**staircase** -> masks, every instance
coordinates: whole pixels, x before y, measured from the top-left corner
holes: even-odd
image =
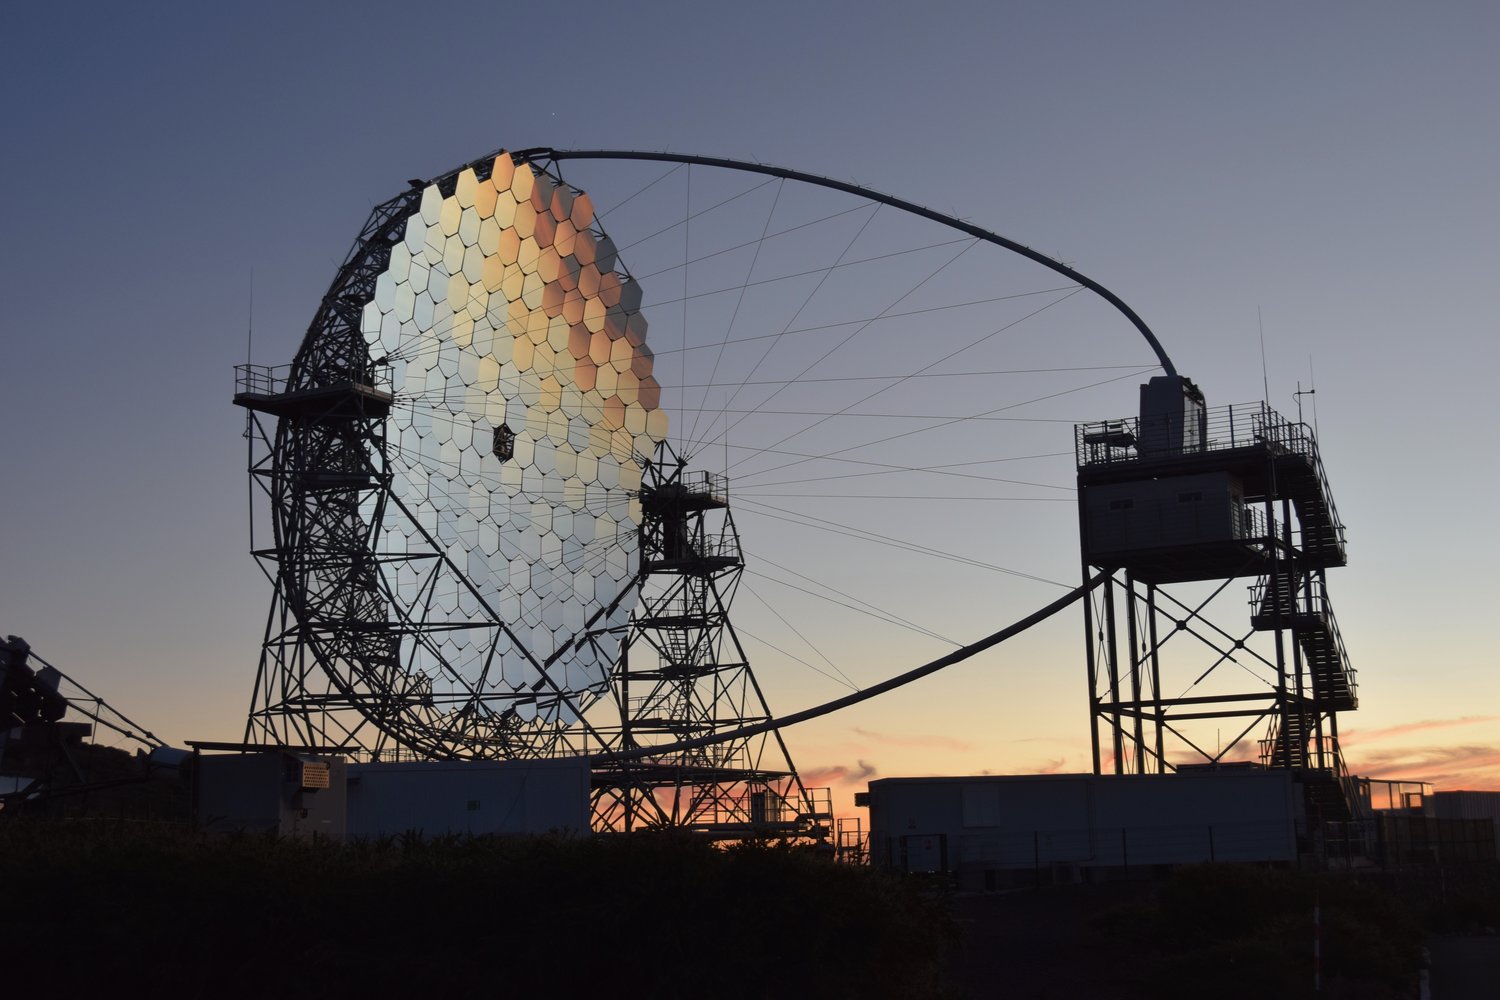
[[[1289,626],[1298,613],[1302,587],[1298,575],[1286,569],[1262,577],[1252,590],[1252,602],[1251,626],[1258,631],[1267,631]]]
[[[1288,630],[1298,646],[1310,688],[1299,703],[1289,692],[1287,710],[1275,719],[1260,752],[1263,766],[1293,770],[1302,786],[1309,820],[1318,823],[1346,823],[1355,818],[1358,795],[1346,770],[1335,738],[1316,736],[1316,721],[1323,716],[1358,707],[1356,680],[1320,574],[1286,566],[1261,578],[1252,590],[1251,627],[1259,631]],[[1312,461],[1287,462],[1288,467],[1305,469],[1309,480],[1291,485],[1302,531],[1302,552],[1298,567],[1343,564],[1343,534],[1322,479],[1322,471],[1313,452]]]
[[[1317,448],[1310,434],[1302,432],[1293,439],[1291,452],[1279,458],[1276,464],[1278,484],[1283,494],[1291,499],[1300,525],[1300,545],[1303,558],[1308,565],[1320,568],[1348,565],[1344,530],[1333,501],[1326,471]]]
[[[1325,710],[1346,711],[1358,708],[1357,682],[1321,579],[1283,571],[1263,577],[1254,589],[1251,626],[1260,632],[1289,627],[1300,647],[1312,684],[1312,693],[1318,705]]]
[[[1261,741],[1261,757],[1263,766],[1279,769],[1303,769],[1306,765],[1305,751],[1308,743],[1307,718],[1299,713],[1290,713],[1273,722],[1271,730],[1267,738]]]
[[[1261,741],[1261,760],[1264,767],[1294,770],[1303,789],[1304,799],[1309,819],[1321,822],[1345,822],[1354,818],[1358,796],[1352,779],[1345,769],[1337,741],[1331,738],[1324,738],[1321,744],[1309,736],[1307,728],[1311,718],[1301,713],[1290,713],[1273,723],[1268,737]],[[1328,767],[1308,766],[1320,760],[1330,763]],[[1313,751],[1304,757],[1306,750]]]
[[[1302,781],[1309,818],[1324,822],[1345,822],[1354,817],[1351,804],[1337,770],[1328,768],[1310,769],[1302,772]]]

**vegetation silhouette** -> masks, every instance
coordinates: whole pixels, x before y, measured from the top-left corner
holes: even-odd
[[[670,835],[424,838],[416,833],[343,845],[248,836],[210,837],[176,826],[77,820],[0,822],[1,925],[10,940],[66,942],[73,959],[13,967],[8,987],[46,988],[61,996],[97,990],[126,995],[331,997],[420,991],[419,995],[581,995],[606,985],[623,994],[658,997],[941,996],[944,955],[954,937],[951,918],[921,886],[873,871],[835,864],[793,845],[769,843],[721,849],[694,838]]]

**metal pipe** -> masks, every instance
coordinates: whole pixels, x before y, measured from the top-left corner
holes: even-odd
[[[593,755],[589,760],[599,763],[640,758],[683,751],[748,737],[811,720],[857,704],[911,683],[995,646],[1058,613],[1089,593],[1108,577],[1106,573],[1099,573],[1083,584],[1030,615],[986,637],[918,667],[846,696],[779,718],[774,718],[735,730],[666,745],[636,748],[630,751]]]

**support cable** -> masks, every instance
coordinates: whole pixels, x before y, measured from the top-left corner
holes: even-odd
[[[126,738],[132,739],[154,749],[165,745],[155,734],[134,722],[76,680],[32,650],[28,650],[30,657],[58,674],[60,678],[83,693],[88,701],[63,695],[71,709]],[[106,711],[131,729],[125,728],[103,715]],[[95,711],[86,706],[89,700],[99,706]]]

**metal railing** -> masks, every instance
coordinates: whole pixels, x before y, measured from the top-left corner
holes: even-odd
[[[1277,745],[1280,741],[1280,716],[1272,715],[1265,736],[1258,740],[1258,753],[1260,766],[1264,768],[1270,768],[1274,766]]]
[[[1336,652],[1339,668],[1344,676],[1351,698],[1357,701],[1358,689],[1356,672],[1350,662],[1349,656],[1326,593],[1326,589],[1321,579],[1315,579],[1314,587],[1316,594],[1316,599],[1321,606],[1322,618],[1327,630],[1329,641]]]
[[[659,722],[677,723],[672,728],[695,729],[710,728],[710,723],[687,723],[685,707],[681,704],[682,694],[674,687],[664,687],[645,695],[629,697],[626,702],[626,710],[633,723],[643,723],[643,720],[653,719]],[[662,667],[679,665],[689,662],[685,652],[681,657],[673,660],[663,660]],[[699,758],[705,760],[709,759],[706,753]],[[712,747],[703,749],[712,751]]]
[[[291,382],[292,364],[276,365],[239,364],[234,366],[236,395],[245,394],[276,396],[305,386],[293,386]],[[371,364],[363,372],[351,373],[348,382],[390,393],[392,388],[392,367],[388,364]]]
[[[1317,619],[1336,655],[1340,672],[1344,674],[1351,698],[1357,699],[1357,679],[1327,594],[1325,581],[1319,576],[1303,577],[1295,574],[1283,573],[1263,576],[1251,588],[1252,615],[1274,615],[1281,611],[1287,618],[1286,626],[1290,627],[1296,625],[1291,619],[1297,616],[1312,616]],[[1268,592],[1276,598],[1274,607],[1267,608]],[[1274,592],[1284,585],[1290,591],[1283,597]]]
[[[792,799],[794,789],[782,788],[771,782],[750,781],[743,784],[735,783],[731,788],[721,784],[686,786],[693,789],[693,800],[688,809],[688,825],[744,827],[786,831],[797,826],[802,813]]]
[[[688,629],[702,631],[711,627],[708,617],[708,608],[705,596],[686,587],[680,587],[672,593],[652,601],[649,609],[640,609],[636,616],[650,628],[673,628],[679,630]],[[692,557],[697,557],[700,553],[695,549]],[[662,621],[668,621],[671,625],[662,625]]]
[[[803,805],[806,811],[805,815],[809,818],[815,820],[832,820],[834,816],[831,787],[812,787],[804,789]]]
[[[727,479],[725,475],[702,470],[696,470],[692,472],[683,472],[679,481],[684,491],[690,494],[698,494],[707,495],[717,502],[723,503],[727,502]]]
[[[1358,820],[1368,818],[1371,814],[1370,804],[1362,793],[1361,780],[1348,770],[1336,736],[1325,737],[1329,742],[1336,776],[1354,819]],[[1349,684],[1353,685],[1352,672]]]
[[[1311,613],[1311,602],[1302,589],[1303,576],[1288,571],[1265,575],[1260,578],[1250,588],[1251,615],[1275,615],[1279,610],[1288,616]],[[1274,606],[1267,607],[1269,597],[1274,599]]]
[[[1147,449],[1143,455],[1141,420],[1136,417],[1075,425],[1075,456],[1080,467],[1132,462],[1158,454],[1188,454],[1264,446],[1280,454],[1316,455],[1311,430],[1304,424],[1289,420],[1262,402],[1248,404],[1232,404],[1189,416],[1185,425],[1168,417],[1153,418],[1151,432],[1154,440],[1180,442],[1175,447]]]
[[[707,534],[695,546],[698,555],[707,558],[717,558],[722,557],[737,558],[740,554],[738,538],[726,532],[718,534]]]
[[[667,558],[682,560],[727,558],[738,561],[741,554],[737,536],[727,531],[717,533],[706,533],[700,537],[692,537],[679,544],[677,551],[669,555],[661,554]]]
[[[1307,456],[1318,479],[1319,494],[1326,509],[1326,516],[1330,527],[1333,532],[1333,540],[1342,555],[1346,542],[1345,528],[1339,517],[1332,495],[1326,470],[1315,442],[1311,442]],[[1303,525],[1304,536],[1308,526]],[[1304,537],[1303,544],[1308,540]]]
[[[1361,787],[1361,780],[1349,772],[1346,766],[1337,737],[1331,735],[1317,736],[1310,733],[1304,736],[1308,766],[1315,769],[1330,771],[1335,776],[1352,811],[1358,815],[1361,811],[1368,812],[1368,799]],[[1275,757],[1281,737],[1280,718],[1273,716],[1265,738],[1259,740],[1261,766],[1268,769],[1276,766]]]
[[[1141,418],[1134,417],[1075,425],[1075,458],[1079,469],[1129,463],[1151,458],[1218,452],[1252,448],[1266,448],[1274,457],[1293,455],[1302,457],[1318,480],[1318,494],[1326,510],[1326,517],[1334,544],[1342,551],[1345,544],[1345,530],[1334,503],[1327,473],[1310,428],[1306,424],[1286,418],[1262,402],[1215,407],[1176,421],[1167,416],[1153,418],[1149,430],[1152,446],[1143,448]],[[1308,526],[1303,524],[1303,545]]]
[[[841,817],[836,820],[836,830],[833,847],[835,860],[842,863],[859,866],[868,866],[870,862],[870,841],[869,832],[864,829],[860,817]],[[818,790],[808,790],[811,793]]]
[[[292,366],[288,364],[276,366],[243,364],[234,366],[236,394],[281,395],[287,391],[290,373]]]

